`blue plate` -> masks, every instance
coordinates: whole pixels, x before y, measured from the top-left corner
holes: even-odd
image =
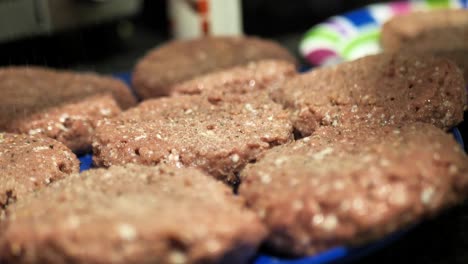
[[[335,247],[319,254],[308,257],[296,259],[286,259],[260,253],[253,262],[255,264],[314,264],[345,263],[349,263],[371,253],[372,252],[382,248],[403,236],[411,227],[408,228],[390,235],[381,240],[369,244],[361,247],[355,247],[355,248],[343,246]],[[79,157],[80,163],[80,172],[90,169],[92,166],[92,154],[87,154]],[[464,148],[464,143],[460,132],[457,128],[453,128],[452,133],[457,142]],[[130,82],[130,75],[127,73],[120,74],[114,76],[129,84]],[[307,71],[307,69],[302,69],[302,71]]]

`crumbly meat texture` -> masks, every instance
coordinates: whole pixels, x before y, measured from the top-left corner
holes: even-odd
[[[289,80],[282,86],[272,92],[272,98],[290,112],[291,118],[296,129],[304,136],[308,136],[316,129],[321,126],[345,127],[357,122],[371,124],[390,124],[405,123],[416,121],[431,123],[441,128],[446,129],[450,128],[462,121],[467,98],[462,74],[455,64],[446,59],[394,54],[379,54],[365,57],[357,60],[340,64],[336,66],[317,69]]]
[[[293,63],[287,61],[273,60],[262,60],[264,61],[251,62],[243,66],[234,67],[229,69],[208,74],[202,76],[173,86],[172,94],[187,94],[191,95],[196,94],[222,92],[244,94],[254,91],[274,89],[283,84],[285,80],[294,76],[297,74],[296,67]]]
[[[81,263],[93,264],[108,263],[170,263],[174,264],[187,263],[246,263],[255,253],[266,232],[257,216],[245,208],[243,199],[233,195],[228,187],[194,169],[177,169],[164,166],[148,167],[137,165],[129,165],[125,167],[113,167],[109,169],[99,169],[73,175],[39,192],[32,194],[8,209],[6,219],[0,223],[0,261],[8,263],[48,263],[52,264]]]
[[[21,199],[29,193],[34,192],[49,185],[50,183],[64,178],[71,174],[79,171],[79,162],[75,155],[66,147],[59,142],[49,138],[44,137],[6,133],[0,133],[0,207],[2,210],[14,202]]]
[[[395,52],[422,53],[428,55],[433,55],[450,59],[454,61],[463,70],[465,79],[468,83],[468,11],[463,9],[451,10],[446,10],[442,9],[423,12],[417,12],[396,16],[383,25],[381,37],[381,44],[385,51]]]
[[[296,60],[287,50],[276,43],[270,41],[252,37],[207,37],[191,40],[181,40],[173,41],[158,47],[150,51],[139,61],[134,70],[132,83],[136,91],[140,97],[145,99],[153,97],[163,96],[171,94],[174,85],[180,83],[184,82],[202,75],[237,66],[247,64],[248,62],[269,59],[273,59],[282,60],[297,64]]]
[[[38,67],[5,67],[0,69],[0,90],[2,97],[0,104],[0,131],[28,133],[26,132],[38,133],[39,129],[43,133],[60,140],[75,151],[80,152],[90,148],[89,138],[92,131],[88,133],[84,130],[91,129],[89,123],[94,123],[103,117],[113,116],[120,112],[119,106],[126,109],[136,104],[136,100],[124,83],[116,79],[89,73],[76,73],[65,71],[61,71]],[[59,120],[60,110],[63,114],[74,116],[74,120],[66,119],[67,122],[73,122],[69,128],[66,123]],[[61,127],[62,131],[47,128],[53,123]],[[63,132],[62,126],[69,130]],[[32,126],[33,122],[38,126]]]
[[[466,155],[450,135],[428,124],[415,123],[404,127],[386,126],[378,129],[361,125],[354,129],[347,128],[341,131],[330,127],[322,127],[311,136],[271,150],[258,163],[248,165],[242,172],[239,193],[264,221],[270,231],[266,244],[279,252],[296,255],[314,254],[339,245],[357,246],[376,239],[433,215],[445,208],[461,201],[466,195],[468,184],[468,160]]]
[[[95,95],[97,96],[87,97],[79,101],[69,103],[59,106],[49,108],[41,112],[34,113],[23,118],[17,119],[11,122],[9,126],[8,131],[33,135],[43,135],[60,141],[76,153],[83,153],[91,151],[92,136],[98,121],[115,116],[122,112],[111,95]]]
[[[447,50],[466,49],[468,40],[468,10],[459,9],[455,10],[440,9],[436,10],[421,12],[416,12],[395,16],[384,24],[382,29],[381,42],[384,49],[391,51],[396,51],[406,46],[410,46],[414,49],[425,50],[430,50],[434,49],[441,50]]]
[[[149,100],[111,120],[104,121],[98,126],[93,143],[94,163],[98,166],[108,167],[115,164],[136,163],[148,165],[154,165],[160,163],[168,163],[180,167],[197,167],[222,180],[232,183],[237,181],[236,173],[249,162],[253,161],[264,151],[272,147],[292,141],[292,127],[286,112],[282,110],[280,105],[273,103],[265,93],[252,93],[244,96],[229,94],[181,96]]]

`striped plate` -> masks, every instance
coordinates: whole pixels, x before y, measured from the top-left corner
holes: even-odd
[[[410,11],[423,10],[427,10],[439,8],[468,8],[468,0],[412,0],[381,4],[375,4],[337,16],[332,17],[324,22],[312,27],[304,36],[300,44],[300,52],[305,59],[313,65],[317,66],[335,64],[342,61],[352,60],[367,55],[378,53],[381,49],[379,44],[380,30],[381,25],[394,15],[405,13]]]

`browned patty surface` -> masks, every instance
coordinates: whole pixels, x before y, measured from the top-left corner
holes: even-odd
[[[396,16],[383,25],[381,37],[381,43],[385,51],[431,54],[436,56],[443,57],[453,60],[464,72],[465,79],[468,83],[468,10],[449,10],[442,9],[423,12],[417,12]]]
[[[272,93],[273,99],[281,104],[290,111],[292,120],[296,129],[304,136],[310,135],[314,130],[321,126],[343,127],[358,122],[370,124],[387,124],[403,122],[420,121],[434,124],[438,127],[445,129],[452,127],[463,120],[463,112],[466,105],[466,93],[462,74],[455,64],[446,59],[405,55],[387,54],[369,56],[353,61],[340,64],[336,66],[316,69],[291,79]]]
[[[229,69],[207,74],[179,84],[174,85],[172,91],[175,94],[195,94],[219,92],[238,93],[242,94],[254,91],[273,89],[283,84],[285,80],[294,76],[297,74],[296,67],[294,64],[287,61],[273,60],[265,60],[261,61],[250,62],[246,65],[234,67]]]
[[[66,147],[59,142],[49,138],[37,136],[24,135],[5,133],[0,133],[0,207],[3,209],[12,203],[23,198],[28,193],[33,192],[46,186],[53,182],[66,177],[71,173],[79,172],[79,162],[75,155]]]
[[[181,167],[195,167],[200,168],[217,178],[230,182],[236,181],[235,173],[239,171],[247,163],[256,159],[259,154],[274,146],[289,142],[292,138],[292,127],[286,112],[282,110],[280,105],[274,103],[263,93],[251,93],[242,96],[233,94],[218,95],[204,95],[182,96],[149,100],[111,120],[104,122],[97,128],[95,140],[93,141],[94,161],[96,165],[108,167],[115,164],[136,163],[151,165],[162,163],[169,163]]]
[[[129,165],[125,167],[112,167],[108,170],[100,169],[73,175],[39,192],[32,194],[8,209],[6,220],[0,223],[0,261],[10,263],[48,263],[52,264],[87,263],[169,263],[173,264],[190,263],[245,263],[255,254],[257,247],[265,235],[265,230],[256,215],[244,208],[242,198],[233,195],[229,188],[194,169],[177,169],[164,166],[148,167],[137,165]]]
[[[310,137],[268,151],[262,159],[255,164],[250,164],[242,171],[239,192],[263,220],[270,230],[267,244],[280,252],[299,255],[313,254],[340,245],[358,245],[381,237],[438,212],[442,209],[459,201],[466,196],[468,184],[468,160],[466,155],[450,135],[428,124],[416,123],[399,128],[394,126],[385,126],[378,129],[361,125],[351,129],[339,130],[329,127],[321,127]]]
[[[124,83],[112,78],[89,73],[74,73],[66,71],[60,71],[37,67],[7,67],[0,69],[0,90],[2,97],[0,104],[0,131],[5,131],[45,135],[59,140],[75,151],[82,152],[90,148],[90,137],[93,132],[93,128],[98,120],[115,115],[120,112],[119,104],[125,110],[137,102]]]
[[[247,64],[248,62],[269,59],[285,60],[295,64],[296,60],[286,49],[273,42],[253,37],[208,37],[191,40],[181,40],[173,41],[158,47],[150,51],[139,61],[134,70],[133,75],[133,86],[140,97],[147,98],[162,96],[171,94],[174,85],[194,78],[202,75],[236,66]]]

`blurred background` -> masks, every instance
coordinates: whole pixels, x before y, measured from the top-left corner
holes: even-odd
[[[90,70],[102,73],[116,73],[129,72],[137,60],[149,49],[171,39],[174,25],[169,18],[169,2],[162,0],[0,0],[0,66],[13,65],[40,65],[77,70]],[[369,4],[383,1],[361,0],[296,0],[292,1],[276,0],[239,0],[241,5],[242,31],[246,34],[259,36],[279,41],[299,58],[298,51],[299,41],[308,28],[330,16]],[[390,246],[359,261],[359,263],[468,263],[468,209],[466,205],[451,210],[440,217],[417,226],[406,236]],[[461,127],[466,139],[466,124]]]
[[[171,25],[168,13],[168,1],[162,0],[0,0],[0,65],[25,64],[36,64],[64,68],[95,70],[104,73],[129,71],[136,60],[150,48],[171,38]],[[361,6],[379,1],[363,0],[296,0],[292,1],[276,0],[231,0],[240,2],[241,10],[242,29],[244,33],[275,39],[290,49],[294,54],[298,54],[297,48],[299,40],[306,30],[316,23],[330,16]]]

